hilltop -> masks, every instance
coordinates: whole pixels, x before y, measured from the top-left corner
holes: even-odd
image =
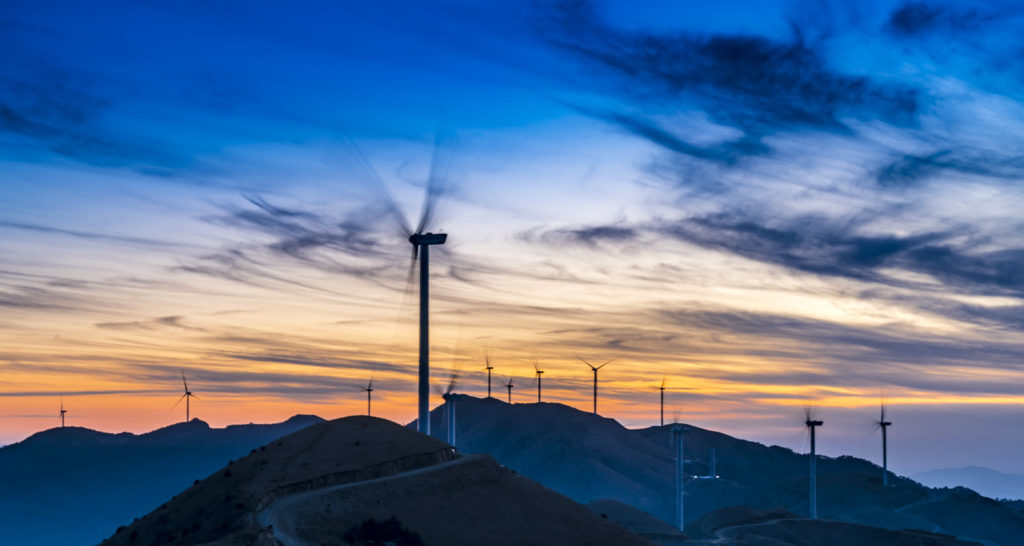
[[[460,396],[457,403],[457,448],[466,453],[491,453],[499,462],[583,504],[607,498],[632,505],[667,522],[674,522],[673,470],[675,465],[668,426],[631,430],[612,420],[557,403],[508,404],[500,400]],[[1024,534],[1024,514],[967,489],[932,489],[906,478],[890,474],[890,487],[882,487],[880,466],[855,457],[820,457],[818,466],[819,513],[822,518],[895,530],[912,529],[956,535],[964,539],[1011,544]],[[767,446],[692,426],[685,440],[686,474],[707,475],[711,448],[716,449],[718,479],[691,479],[687,484],[686,516],[689,523],[717,510],[737,506],[766,511],[781,507],[793,514],[807,516],[807,456],[779,446]],[[442,406],[432,412],[432,432],[440,436],[446,434]]]
[[[37,433],[20,442],[0,448],[0,520],[0,528],[4,529],[4,542],[12,544],[55,545],[96,543],[110,534],[111,530],[157,507],[168,498],[219,468],[227,461],[241,456],[271,440],[322,421],[320,417],[297,415],[281,423],[238,425],[215,429],[197,418],[139,435],[124,433],[111,434],[79,427],[54,428]],[[62,525],[52,525],[58,513]]]
[[[642,545],[648,542],[566,498],[504,468],[487,456],[460,457],[449,445],[379,418],[358,416],[321,423],[279,439],[231,463],[106,540],[104,545],[157,544],[273,544],[279,539],[320,544],[347,544],[371,537],[400,544],[545,544]]]

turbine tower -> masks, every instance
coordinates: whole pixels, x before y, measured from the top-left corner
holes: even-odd
[[[676,456],[675,483],[677,518],[678,529],[682,532],[684,528],[684,480],[685,476],[684,471],[684,436],[690,429],[675,422],[671,430],[673,440],[675,444]]]
[[[883,487],[888,486],[887,455],[887,427],[891,426],[892,422],[886,420],[886,406],[883,401],[881,405],[880,419],[878,424],[881,429],[882,436],[883,474]]]
[[[664,427],[664,401],[666,385],[667,378],[663,378],[661,385],[659,386],[660,396],[660,425]]]
[[[450,378],[449,384],[445,390],[441,395],[445,402],[444,406],[447,423],[446,426],[446,440],[448,444],[454,447],[456,446],[456,415],[455,410],[456,394],[453,392],[457,384],[458,374],[453,373]]]
[[[806,411],[805,426],[809,429],[810,439],[810,497],[809,501],[810,509],[810,517],[817,520],[817,499],[816,476],[816,439],[815,435],[816,427],[823,425],[823,421],[813,419],[811,413],[809,407]]]
[[[61,428],[65,428],[65,415],[68,411],[63,406],[63,397],[61,394],[60,405],[60,410],[59,414],[61,421]]]
[[[495,368],[491,364],[489,360],[489,355],[485,355],[485,362],[487,373],[487,397],[492,399],[492,387],[491,389],[492,370]]]
[[[181,372],[184,388],[184,393],[177,401],[174,406],[175,407],[180,403],[183,398],[186,402],[186,423],[190,422],[190,399],[196,396],[189,390],[183,369]]]
[[[596,417],[597,413],[598,380],[598,371],[605,366],[613,361],[615,359],[611,359],[596,367],[581,357],[578,356],[578,358],[590,367],[593,372],[593,413]]]
[[[373,381],[372,377],[369,381],[367,386],[363,389],[367,394],[367,416],[371,416],[371,394],[373,391]]]
[[[535,372],[535,376],[537,384],[537,400],[539,404],[541,402],[542,386],[542,376],[544,371],[540,369],[538,364],[535,359],[534,364]]]
[[[511,376],[509,376],[505,385],[508,391],[508,403],[511,404],[511,399],[512,389],[514,388],[513,379]]]

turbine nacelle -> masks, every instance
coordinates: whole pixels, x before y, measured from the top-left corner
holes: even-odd
[[[809,427],[819,426],[823,426],[823,421],[819,420],[813,420],[809,419],[805,421],[805,425]]]
[[[432,233],[415,233],[409,236],[409,242],[417,246],[428,245],[441,245],[445,244],[447,238],[447,234],[441,233],[436,234]]]

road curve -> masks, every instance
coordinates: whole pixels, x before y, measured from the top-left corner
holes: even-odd
[[[279,497],[261,510],[256,515],[256,519],[262,527],[272,526],[274,537],[285,546],[316,546],[299,538],[291,520],[281,517],[288,508],[306,500],[349,488],[353,488],[417,475],[435,471],[457,465],[482,459],[481,455],[470,455],[461,455],[456,459],[442,463],[419,468],[379,478],[326,487]]]

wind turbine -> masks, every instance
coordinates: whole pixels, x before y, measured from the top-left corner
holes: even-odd
[[[813,419],[810,406],[805,411],[805,426],[809,429],[810,439],[810,497],[809,501],[810,509],[810,517],[817,520],[817,499],[816,476],[816,448],[815,435],[816,427],[823,426],[823,421]]]
[[[605,366],[616,359],[611,359],[596,367],[581,357],[578,356],[578,358],[590,367],[593,372],[593,414],[597,416],[597,406],[598,384],[598,371]]]
[[[535,375],[537,385],[537,399],[538,403],[541,402],[542,384],[542,376],[544,371],[540,369],[538,364],[536,360],[534,361]]]
[[[429,246],[445,244],[448,234],[425,232],[433,218],[438,197],[444,192],[443,181],[450,157],[442,158],[442,140],[439,134],[435,141],[434,150],[427,182],[426,194],[419,222],[414,231],[410,226],[382,180],[359,148],[350,137],[348,139],[371,178],[381,191],[387,202],[389,210],[412,245],[412,260],[410,264],[410,282],[418,258],[420,267],[419,352],[418,403],[418,414],[417,427],[419,432],[430,435],[429,332]]]
[[[676,422],[672,427],[671,431],[676,450],[676,466],[675,473],[677,518],[678,528],[681,532],[684,530],[684,481],[685,476],[684,471],[684,435],[690,430]]]
[[[660,393],[660,425],[664,427],[664,401],[667,378],[666,376],[659,387]]]
[[[511,404],[511,399],[512,389],[515,387],[513,383],[513,377],[509,376],[505,385],[508,391],[508,403]]]
[[[491,383],[492,375],[492,371],[494,368],[491,364],[489,360],[489,355],[485,355],[485,361],[487,373],[487,387],[488,385],[487,393],[487,397],[490,398],[492,397]]]
[[[373,391],[373,381],[372,377],[369,381],[367,386],[363,389],[367,394],[367,416],[371,416],[371,394]]]
[[[188,423],[190,419],[190,399],[196,396],[189,390],[183,369],[181,372],[184,388],[184,394],[178,400],[172,408],[178,406],[183,398],[186,402],[186,423]]]
[[[453,391],[457,384],[458,374],[454,372],[450,378],[449,383],[445,391],[441,394],[445,402],[444,407],[447,420],[446,430],[447,434],[446,440],[451,446],[455,447],[456,443],[456,420],[455,409],[456,395]]]
[[[60,403],[60,410],[59,414],[61,421],[61,428],[65,428],[65,414],[69,411],[63,408],[63,397],[61,394]]]
[[[888,486],[887,455],[887,427],[891,426],[892,422],[886,420],[886,406],[883,400],[881,404],[880,419],[877,424],[881,429],[882,434],[883,468],[883,487]]]

